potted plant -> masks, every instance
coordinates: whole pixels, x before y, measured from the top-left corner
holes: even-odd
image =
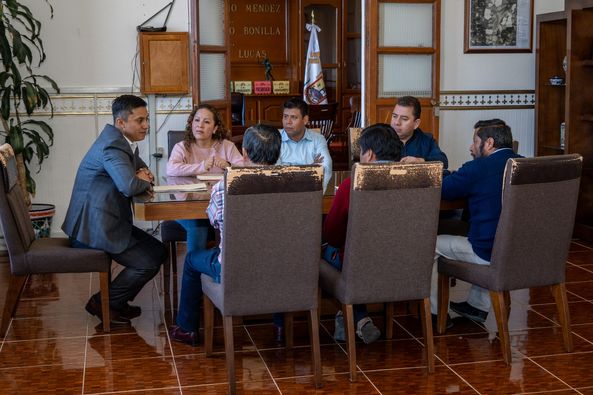
[[[46,122],[30,118],[36,110],[49,107],[53,117],[53,107],[48,88],[59,94],[59,88],[53,79],[45,75],[37,74],[33,69],[38,67],[47,59],[40,34],[41,24],[28,7],[17,0],[0,0],[0,57],[1,61],[0,82],[0,135],[5,136],[5,142],[11,144],[14,150],[19,168],[19,180],[25,198],[30,206],[30,196],[35,194],[36,186],[31,174],[31,167],[35,158],[38,165],[36,172],[40,171],[40,166],[49,154],[49,148],[53,143],[53,130]],[[53,9],[49,1],[45,0],[50,10],[53,19]]]

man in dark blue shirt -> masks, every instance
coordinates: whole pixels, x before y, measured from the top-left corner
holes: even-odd
[[[404,145],[401,162],[404,163],[420,163],[426,161],[441,161],[443,164],[443,169],[447,169],[448,165],[447,157],[440,149],[436,141],[431,134],[423,132],[419,127],[420,123],[421,107],[420,103],[417,98],[410,96],[404,96],[398,99],[392,114],[391,125],[395,130]]]
[[[441,196],[444,200],[467,199],[470,216],[469,232],[467,237],[443,234],[437,236],[435,261],[432,277],[431,300],[431,310],[434,315],[437,311],[437,260],[439,256],[482,265],[489,265],[497,226],[502,206],[502,187],[504,170],[508,159],[520,157],[512,151],[513,138],[510,127],[500,118],[477,122],[474,126],[474,133],[470,151],[475,160],[467,162],[457,171],[443,179]],[[485,321],[491,306],[490,298],[488,290],[474,285],[471,289],[467,301],[460,303],[450,302],[451,310],[470,319],[481,322]]]

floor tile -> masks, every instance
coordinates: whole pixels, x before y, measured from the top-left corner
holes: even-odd
[[[186,355],[175,358],[179,379],[181,386],[226,383],[227,381],[225,353],[216,353],[211,357],[207,357],[202,353],[198,354]],[[272,379],[268,372],[262,359],[257,352],[248,351],[250,352],[235,352],[235,364],[236,380],[239,382],[265,382]]]
[[[567,264],[566,269],[566,283],[578,282],[589,281],[593,281],[593,271],[587,269],[593,266],[593,260],[590,264],[579,266],[571,264]]]
[[[593,301],[593,282],[583,282],[565,284],[568,292],[573,293],[582,298],[589,301]]]
[[[576,251],[570,251],[568,257],[567,262],[577,265],[589,264],[593,264],[593,250],[578,250]]]
[[[433,327],[433,336],[437,337],[440,336],[446,336],[477,333],[485,333],[486,331],[484,327],[477,324],[473,321],[460,317],[452,318],[453,325],[454,326],[446,330],[444,334],[439,334]],[[396,322],[402,326],[405,330],[415,337],[419,338],[423,337],[421,321],[418,317],[408,316],[396,317]]]
[[[294,347],[291,349],[282,348],[271,350],[266,350],[260,351],[262,357],[274,378],[278,378],[313,375],[311,347]],[[348,362],[346,352],[339,346],[335,344],[321,346],[321,365],[323,374],[331,374],[348,372]]]
[[[490,334],[479,334],[477,335],[447,336],[435,338],[435,354],[447,364],[451,364],[471,362],[487,361],[502,360],[501,348],[498,339],[492,339]]]
[[[343,374],[322,375],[322,389],[315,389],[312,376],[302,377],[286,378],[278,379],[277,384],[283,394],[344,394],[359,395],[377,394],[379,393],[373,386],[369,380],[362,374],[358,374],[356,383],[349,382],[349,373]]]
[[[413,339],[411,340],[378,341],[368,345],[361,343],[357,343],[357,365],[364,371],[368,370],[389,369],[412,367],[427,367],[427,362],[425,349],[423,343]]]
[[[591,368],[593,365],[593,353],[569,353],[550,357],[534,357],[533,361],[543,367],[573,388],[585,387],[589,387],[593,386],[593,376],[591,373]]]
[[[529,357],[536,356],[553,355],[566,353],[561,326],[554,326],[556,327],[531,329],[520,331],[511,332],[511,346],[522,354]],[[577,336],[573,336],[574,352],[584,352],[593,351],[593,344]]]
[[[66,365],[47,365],[43,366],[5,369],[0,369],[0,387],[5,394],[21,394],[25,393],[34,394],[81,394],[83,385],[83,369],[81,365],[72,366]]]
[[[107,335],[88,337],[87,358],[87,363],[94,365],[96,361],[99,363],[106,360],[137,359],[142,358],[153,358],[171,355],[166,334],[143,337],[137,334]]]
[[[571,327],[572,332],[584,338],[588,341],[592,343],[593,343],[593,324],[575,325],[574,323]]]
[[[403,395],[414,394],[478,394],[471,387],[449,369],[443,366],[436,366],[434,374],[429,374],[425,368],[415,368],[375,371],[376,372],[365,372],[366,376],[371,380],[382,394],[399,394]]]
[[[268,381],[258,382],[239,382],[236,384],[237,390],[237,394],[246,394],[269,395],[281,394],[272,380]],[[185,395],[194,395],[192,394],[201,395],[213,395],[222,394],[220,395],[228,394],[228,386],[227,382],[222,384],[182,387],[183,393]]]
[[[235,351],[253,351],[257,350],[244,326],[233,326],[234,340],[234,345]],[[171,345],[174,355],[178,356],[190,354],[204,353],[204,339],[203,330],[200,330],[199,337],[199,343],[196,347],[183,343],[175,341],[171,339]],[[214,327],[213,352],[219,352],[224,353],[225,349],[224,340],[224,333],[222,327]]]
[[[87,363],[85,371],[84,386],[84,392],[88,393],[137,390],[143,390],[163,388],[169,388],[178,386],[173,358],[169,357],[163,357],[159,358],[150,358],[119,360],[110,360],[98,361],[95,359]]]
[[[73,365],[82,368],[84,361],[86,339],[82,337],[76,338],[67,338],[40,340],[16,341],[10,341],[4,342],[0,356],[0,368],[18,367],[48,365]]]
[[[582,324],[593,323],[593,304],[588,302],[582,301],[584,302],[569,302],[569,308],[571,324]],[[552,320],[557,324],[559,324],[557,312],[557,308],[555,304],[548,304],[544,305],[540,305],[532,306],[533,310]]]
[[[87,317],[82,314],[73,314],[67,316],[55,317],[47,316],[31,318],[25,318],[13,319],[6,336],[6,340],[23,340],[44,339],[70,337],[78,337],[87,335]]]
[[[548,373],[543,369],[527,359],[515,358],[509,367],[503,361],[485,362],[456,365],[450,367],[473,387],[482,394],[505,394],[557,390],[570,388],[552,375]]]

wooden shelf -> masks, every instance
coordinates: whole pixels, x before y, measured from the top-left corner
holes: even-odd
[[[593,114],[583,114],[579,119],[582,121],[593,122]]]
[[[580,65],[585,66],[593,66],[593,59],[586,59],[588,60],[583,60],[579,62]]]

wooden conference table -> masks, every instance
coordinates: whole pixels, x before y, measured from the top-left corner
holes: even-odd
[[[217,181],[209,181],[205,183],[209,186],[207,191],[199,192],[193,192],[155,193],[152,197],[147,195],[141,196],[134,199],[134,211],[136,220],[153,221],[183,219],[207,219],[206,210],[210,197],[210,189]],[[327,214],[330,208],[337,188],[344,179],[350,176],[350,171],[334,171],[323,198],[323,213]],[[166,181],[162,179],[162,184],[169,185],[181,185],[201,182],[194,177],[167,177]],[[441,200],[441,210],[451,210],[465,207],[465,200],[447,201]]]

